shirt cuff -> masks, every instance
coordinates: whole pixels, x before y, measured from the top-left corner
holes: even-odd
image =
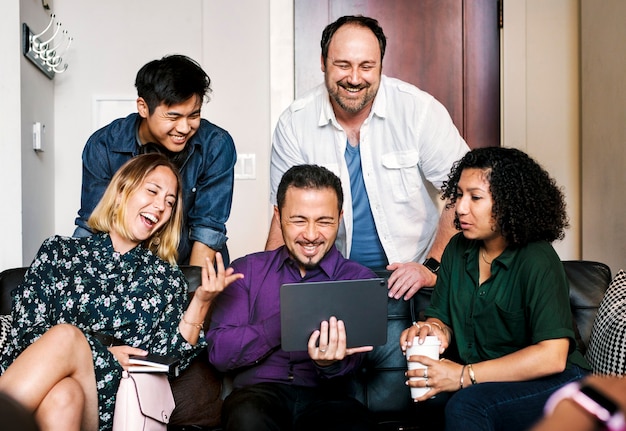
[[[222,233],[208,228],[200,227],[191,227],[190,229],[189,236],[190,240],[200,242],[204,244],[214,250],[219,251],[224,248],[227,241],[228,237]]]
[[[91,231],[80,226],[77,226],[73,234],[73,237],[78,238],[88,237],[94,234]]]

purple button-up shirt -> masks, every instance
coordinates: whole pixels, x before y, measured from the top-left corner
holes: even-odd
[[[304,278],[300,274],[298,264],[290,258],[287,250],[284,246],[272,251],[254,253],[232,262],[235,272],[243,273],[245,277],[236,281],[225,289],[217,298],[211,315],[211,327],[207,334],[209,360],[220,372],[235,371],[234,384],[235,388],[263,382],[277,382],[309,387],[317,387],[320,378],[328,378],[346,374],[360,364],[363,354],[352,355],[328,367],[318,367],[310,358],[307,352],[285,352],[280,348],[281,336],[280,309],[280,285],[288,283],[374,278],[375,274],[369,269],[353,261],[345,259],[334,246],[314,269],[308,269]]]

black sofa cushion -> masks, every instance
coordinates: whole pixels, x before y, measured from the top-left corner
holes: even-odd
[[[10,314],[12,301],[11,296],[11,291],[16,287],[23,282],[25,274],[28,268],[26,267],[19,267],[5,270],[0,273],[0,314],[5,315]]]
[[[580,260],[571,260],[562,262],[569,282],[570,290],[570,303],[579,339],[577,341],[580,349],[584,354],[589,345],[593,324],[600,303],[608,286],[611,281],[611,272],[608,266],[599,262]]]

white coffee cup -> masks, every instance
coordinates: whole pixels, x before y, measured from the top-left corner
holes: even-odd
[[[441,342],[436,336],[426,336],[422,345],[418,343],[419,338],[415,337],[411,346],[406,350],[406,354],[408,369],[411,370],[428,368],[420,362],[410,361],[409,358],[414,355],[418,355],[427,356],[438,361],[439,357],[439,353]],[[421,397],[429,391],[429,388],[423,387],[410,387],[411,395],[413,399]],[[411,377],[410,380],[414,381],[425,380],[423,377]]]

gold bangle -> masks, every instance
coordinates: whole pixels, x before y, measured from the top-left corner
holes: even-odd
[[[459,390],[464,388],[464,373],[466,366],[467,365],[463,365],[461,374],[460,379],[460,383]]]
[[[472,385],[476,385],[477,383],[476,379],[475,378],[475,374],[471,363],[468,366],[468,371],[469,375]]]
[[[202,330],[203,328],[203,323],[198,323],[190,322],[185,319],[185,315],[183,313],[182,318],[182,320],[184,323],[194,327],[199,330]]]

